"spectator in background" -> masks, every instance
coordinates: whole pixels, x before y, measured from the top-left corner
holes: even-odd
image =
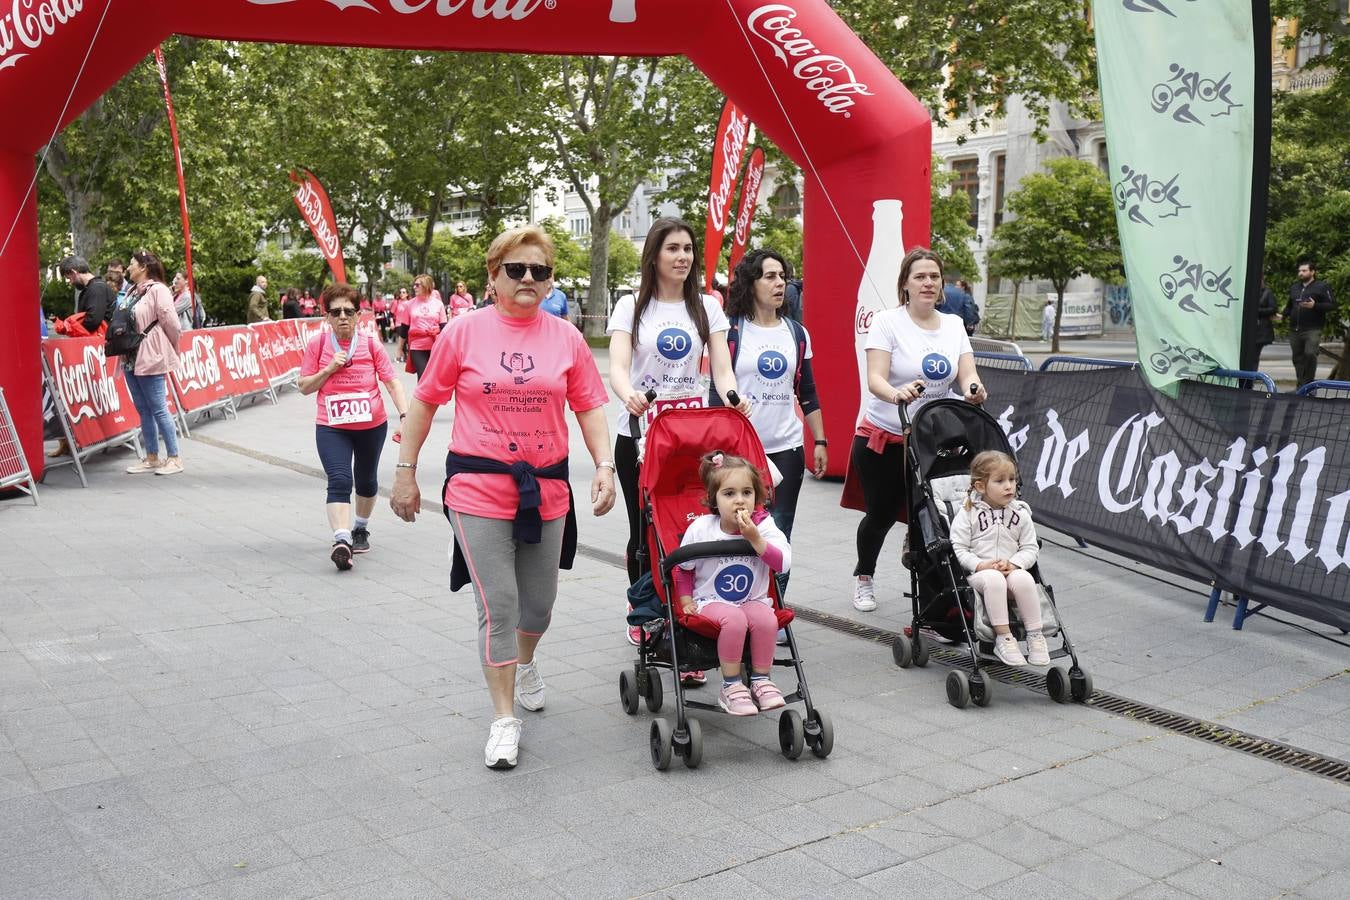
[[[1264,347],[1274,342],[1274,327],[1273,320],[1277,317],[1279,312],[1276,298],[1272,290],[1268,285],[1263,273],[1261,292],[1258,303],[1257,314],[1257,321],[1253,334],[1255,349],[1252,368],[1259,371],[1260,365],[1260,358]]]
[[[133,307],[135,329],[145,335],[132,358],[122,357],[127,385],[141,422],[142,441],[146,454],[145,459],[125,470],[131,474],[173,475],[183,472],[175,425],[167,407],[165,374],[178,365],[177,347],[180,331],[172,295],[165,282],[167,278],[162,262],[153,254],[144,249],[132,254],[129,273],[134,283],[130,296]],[[162,439],[167,456],[162,459],[159,454],[159,444]]]
[[[570,320],[568,301],[566,294],[555,284],[550,292],[541,303],[542,310],[557,317]]]
[[[115,305],[119,306],[131,289],[132,285],[125,277],[125,265],[119,260],[113,259],[106,264],[104,279],[115,295]]]
[[[966,319],[966,328],[968,337],[974,335],[981,320],[981,313],[978,304],[974,301],[972,287],[966,279],[957,279],[955,283],[964,293],[968,301],[967,308],[970,318],[962,317]]]
[[[60,272],[78,291],[76,302],[76,313],[83,312],[85,316],[83,322],[85,329],[91,334],[111,318],[115,300],[114,293],[105,280],[99,279],[91,273],[87,261],[81,256],[68,256],[59,263]]]
[[[1316,380],[1316,370],[1322,330],[1326,322],[1326,315],[1335,308],[1330,288],[1325,282],[1316,279],[1316,269],[1311,260],[1304,260],[1298,264],[1298,280],[1290,287],[1290,298],[1282,316],[1276,315],[1275,322],[1287,317],[1290,322],[1290,346],[1299,387]]]
[[[1047,300],[1042,310],[1041,323],[1041,336],[1043,341],[1048,343],[1052,340],[1055,326],[1055,306],[1054,301]]]
[[[799,323],[803,322],[804,311],[803,302],[803,280],[798,278],[788,280],[784,290],[783,313],[789,318],[793,319]]]
[[[946,284],[943,289],[943,299],[937,308],[937,312],[961,316],[964,328],[968,336],[974,333],[979,321],[979,314],[975,306],[973,298],[963,286],[966,282],[958,280],[957,282]]]
[[[255,283],[248,296],[246,308],[246,323],[270,321],[267,293],[268,282],[266,276],[260,275],[256,278]]]
[[[313,317],[319,312],[317,299],[313,297],[309,288],[305,288],[300,299],[301,311],[302,317]]]
[[[283,319],[290,319],[299,318],[301,314],[300,292],[296,288],[292,287],[285,292],[285,298],[282,302],[281,306]]]
[[[185,273],[181,270],[175,272],[171,286],[171,291],[174,297],[174,307],[179,319],[180,327],[183,331],[191,330],[194,326],[194,310],[193,297]]]
[[[496,301],[495,287],[490,280],[485,288],[483,297],[476,306],[482,308],[494,305]]]

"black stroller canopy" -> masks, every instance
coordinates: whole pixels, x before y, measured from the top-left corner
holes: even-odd
[[[962,400],[943,399],[924,404],[913,417],[909,443],[924,480],[967,471],[972,460],[980,451],[997,450],[1016,457],[1002,428],[996,420],[981,408]]]

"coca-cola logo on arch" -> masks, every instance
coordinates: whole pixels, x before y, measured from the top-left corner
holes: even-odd
[[[788,70],[811,91],[829,112],[851,119],[850,109],[855,106],[857,97],[874,95],[867,84],[859,82],[851,66],[838,56],[823,52],[795,23],[799,12],[788,4],[768,4],[755,9],[747,16],[746,24],[751,34],[766,43]]]
[[[548,11],[557,7],[557,0],[382,0],[324,0],[342,12],[353,8],[379,13],[386,9],[398,14],[408,15],[429,12],[441,17],[447,17],[463,11],[478,19],[523,20],[542,7]],[[248,0],[252,4],[262,6],[274,6],[295,3],[302,0]]]
[[[15,50],[21,47],[33,52],[38,50],[46,39],[54,34],[58,28],[66,24],[83,10],[83,0],[12,0],[8,10],[0,12],[0,70],[11,68],[30,53]]]

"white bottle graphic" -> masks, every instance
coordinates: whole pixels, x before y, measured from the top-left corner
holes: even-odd
[[[865,343],[868,330],[876,313],[899,306],[897,283],[904,252],[902,236],[902,201],[898,199],[883,199],[874,202],[872,241],[865,268],[858,288],[855,315],[855,348],[860,381],[860,404],[857,417],[862,418],[869,394],[867,387]]]
[[[636,21],[636,0],[611,0],[610,21],[616,23],[631,23]]]

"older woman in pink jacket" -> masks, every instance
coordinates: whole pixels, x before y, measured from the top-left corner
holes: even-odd
[[[132,254],[127,273],[134,286],[122,303],[133,304],[136,329],[145,335],[134,356],[124,359],[126,381],[141,421],[142,437],[146,453],[145,459],[126,470],[132,474],[174,475],[183,472],[175,426],[167,406],[165,377],[177,363],[177,348],[180,326],[171,289],[166,285],[167,277],[165,267],[155,255],[145,250],[138,250]],[[164,441],[165,457],[161,458],[159,451],[160,437]]]

